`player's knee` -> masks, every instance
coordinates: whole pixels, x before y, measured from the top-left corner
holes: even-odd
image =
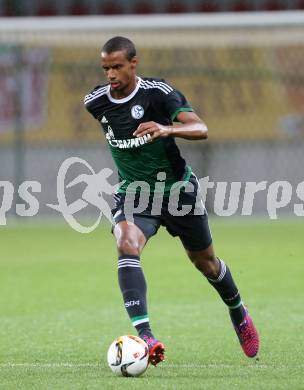
[[[132,238],[128,237],[122,237],[117,240],[117,248],[120,255],[132,255],[139,256],[140,254],[140,246],[138,241]]]
[[[215,256],[205,254],[207,255],[203,255],[197,256],[198,255],[189,256],[194,266],[208,278],[216,278],[218,275],[219,270],[219,266],[217,258]]]

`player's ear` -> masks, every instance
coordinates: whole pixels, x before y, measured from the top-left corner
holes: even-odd
[[[131,64],[131,66],[134,70],[135,69],[138,63],[138,60],[137,56],[135,56],[130,60]]]

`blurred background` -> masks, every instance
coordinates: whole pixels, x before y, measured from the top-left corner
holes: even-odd
[[[100,15],[123,14],[142,14],[175,13],[200,12],[228,12],[261,11],[296,10],[304,9],[304,0],[148,0],[116,0],[115,2],[108,0],[46,0],[42,1],[36,0],[28,0],[24,1],[16,0],[0,0],[0,14],[3,16],[45,16],[68,15]]]
[[[237,0],[216,1],[208,0],[100,1],[96,0],[26,1],[0,0],[0,181],[10,181],[15,187],[14,203],[18,200],[17,188],[25,179],[41,182],[41,191],[37,196],[40,205],[39,216],[57,215],[45,204],[57,202],[56,183],[59,167],[66,158],[76,156],[86,159],[97,172],[106,167],[115,169],[104,137],[97,122],[92,119],[83,106],[83,98],[91,89],[105,81],[99,62],[100,49],[107,39],[115,35],[125,35],[135,42],[140,59],[139,75],[161,77],[184,93],[195,110],[205,121],[210,129],[208,142],[177,141],[199,178],[207,176],[214,182],[228,182],[267,181],[267,186],[275,181],[287,181],[293,186],[292,201],[281,212],[293,213],[297,184],[303,180],[304,154],[304,11],[304,1],[262,0],[245,1]],[[256,195],[253,212],[257,215],[267,215],[266,194],[262,192]],[[208,212],[213,213],[215,189],[210,189],[207,198]],[[75,199],[82,194],[83,186],[69,189],[68,199]],[[83,173],[82,166],[71,175]],[[243,208],[240,201],[238,212]],[[16,213],[12,205],[11,214]]]

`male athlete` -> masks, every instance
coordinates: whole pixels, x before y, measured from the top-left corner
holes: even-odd
[[[197,206],[198,182],[190,167],[181,156],[174,137],[190,140],[201,140],[207,138],[207,127],[195,113],[181,93],[162,80],[153,78],[142,78],[136,75],[137,59],[134,44],[126,37],[114,37],[104,44],[101,53],[101,64],[109,83],[97,87],[85,97],[85,107],[101,124],[117,167],[120,180],[124,181],[115,196],[116,206],[113,212],[113,233],[116,239],[118,252],[118,280],[127,312],[140,337],[148,343],[150,364],[156,365],[164,359],[164,345],[155,338],[150,328],[146,300],[146,284],[140,261],[141,252],[149,238],[155,234],[162,224],[171,235],[179,237],[190,260],[216,290],[228,308],[233,325],[244,353],[249,357],[257,356],[259,346],[258,334],[243,302],[227,265],[215,255],[208,223],[208,218],[204,208],[200,211]],[[134,213],[132,222],[127,220],[126,211],[128,200],[128,191],[135,191],[134,207],[139,211]],[[140,195],[150,193],[147,206],[144,210],[140,210]],[[170,195],[175,191],[179,195],[176,207],[170,206]],[[134,187],[134,182],[146,183],[143,190]],[[186,205],[189,211],[185,215],[181,215],[180,211]],[[152,197],[159,193],[165,196],[161,197]]]

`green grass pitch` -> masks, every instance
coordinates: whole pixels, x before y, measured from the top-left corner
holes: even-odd
[[[91,234],[80,234],[65,225],[11,225],[0,229],[0,389],[69,389],[196,389],[231,390],[235,389],[258,390],[304,390],[304,367],[303,360],[304,338],[304,280],[303,247],[304,229],[303,220],[299,219],[277,221],[216,219],[211,221],[216,252],[230,265],[243,297],[248,306],[260,333],[261,345],[259,359],[248,359],[242,353],[230,322],[226,308],[213,290],[188,261],[178,240],[172,238],[163,230],[149,242],[142,256],[142,262],[148,283],[149,313],[154,333],[167,345],[166,361],[157,367],[150,367],[141,378],[115,378],[105,363],[107,348],[115,337],[124,334],[135,334],[122,304],[116,276],[116,250],[108,226],[102,226]]]

